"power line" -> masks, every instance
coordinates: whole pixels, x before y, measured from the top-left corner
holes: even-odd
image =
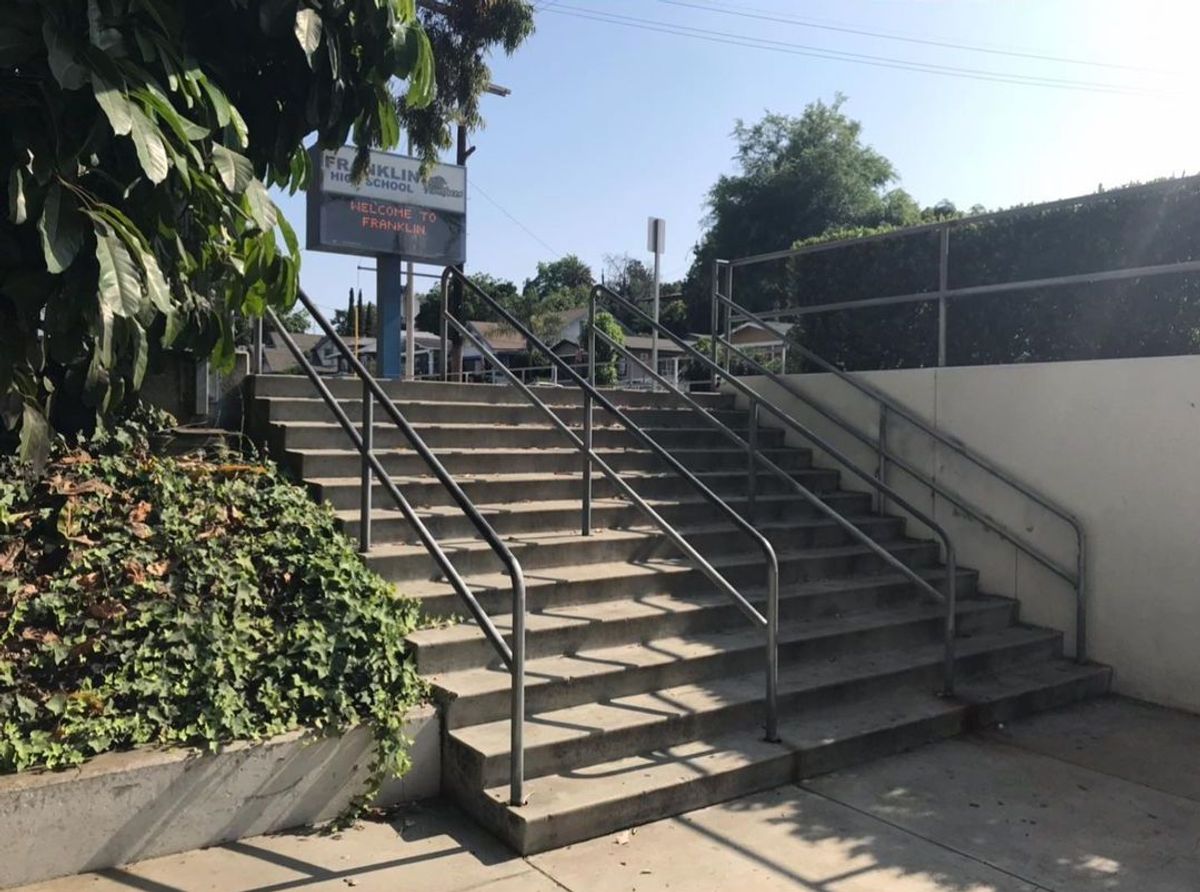
[[[688,26],[599,11],[590,8],[571,6],[558,2],[546,11],[577,18],[644,30],[681,36],[718,44],[739,46],[801,56],[856,63],[885,68],[943,75],[983,81],[1123,95],[1162,96],[1162,92],[1115,84],[1016,74],[935,64],[850,52]]]
[[[529,236],[557,257],[562,258],[562,253],[550,245],[490,196],[476,181],[472,180],[469,186],[475,190]]]
[[[917,37],[840,25],[829,24],[810,19],[746,8],[740,9],[714,4],[710,5],[682,0],[658,0],[664,4],[743,18],[784,24],[908,43],[1059,63],[1119,70],[1165,74],[1169,73],[1161,70],[1116,63],[1052,55],[1026,50],[996,48],[978,44],[968,44],[951,41]]]

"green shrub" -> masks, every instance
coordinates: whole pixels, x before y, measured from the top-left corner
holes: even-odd
[[[417,625],[418,607],[365,567],[349,541],[337,530],[331,509],[312,502],[302,488],[285,480],[268,460],[240,455],[163,457],[150,451],[145,424],[125,423],[71,449],[59,442],[44,473],[33,479],[12,459],[0,459],[0,772],[74,765],[97,753],[143,744],[192,745],[212,749],[232,740],[255,740],[296,728],[335,731],[360,722],[373,725],[380,745],[375,780],[408,767],[401,729],[405,711],[425,693],[402,639]]]

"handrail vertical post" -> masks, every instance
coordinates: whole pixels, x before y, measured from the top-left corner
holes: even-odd
[[[944,368],[947,364],[947,323],[948,301],[946,294],[948,290],[948,273],[950,225],[946,224],[941,229],[939,235],[938,297],[938,366]]]
[[[440,324],[440,345],[442,365],[442,382],[449,382],[449,367],[450,363],[449,344],[448,301],[449,279],[444,277],[442,282],[441,295]]]
[[[250,362],[251,372],[257,375],[263,373],[263,361],[264,325],[262,317],[258,317],[254,319],[252,326],[252,350]]]
[[[1076,526],[1077,540],[1076,617],[1075,660],[1080,663],[1087,662],[1087,642],[1086,637],[1087,627],[1086,582],[1086,537],[1082,527]]]
[[[593,403],[591,392],[585,388],[583,395],[583,415],[584,439],[582,479],[582,514],[581,523],[583,536],[590,536],[592,529],[592,466],[593,444]],[[594,293],[589,293],[587,350],[588,354],[588,383],[594,388],[596,380],[596,347],[595,324],[596,303]]]
[[[713,391],[719,387],[720,379],[717,369],[719,366],[717,345],[719,320],[719,303],[717,298],[719,290],[720,260],[714,260],[712,267],[712,278],[710,316],[710,350],[712,362],[714,366],[711,372],[711,384]]]
[[[957,561],[955,552],[947,540],[946,557],[947,587],[946,592],[946,601],[945,642],[943,696],[953,696],[955,689],[956,635],[957,609],[956,605],[957,591]]]
[[[374,398],[367,380],[364,379],[362,389],[362,440],[361,463],[360,520],[359,540],[361,552],[365,554],[370,550],[372,538],[371,516],[372,512],[372,475],[370,459],[373,449],[373,430]]]
[[[888,440],[888,426],[889,416],[887,404],[881,402],[879,411],[878,432],[877,438],[878,448],[876,479],[882,484],[886,485],[888,464],[887,458]],[[881,516],[885,514],[887,506],[885,493],[881,489],[876,491],[877,501],[877,513]]]
[[[747,442],[748,470],[747,487],[748,519],[753,523],[756,513],[757,483],[757,468],[756,457],[758,452],[759,426],[758,422],[759,410],[759,403],[751,400],[749,412],[749,426]]]
[[[765,739],[769,742],[779,741],[778,726],[778,701],[779,573],[778,559],[772,550],[768,555],[768,590],[766,624],[767,637],[766,696],[767,700],[766,709]]]
[[[513,580],[513,613],[511,651],[512,655],[511,681],[510,750],[510,804],[515,807],[524,806],[524,747],[523,743],[525,710],[525,668],[526,646],[525,637],[526,601],[524,579],[516,576]]]
[[[729,351],[729,346],[732,342],[733,296],[733,279],[734,269],[732,265],[727,263],[725,277],[725,296],[728,301],[724,318],[724,340],[726,344],[725,359],[725,367],[727,372],[732,369],[732,356]]]

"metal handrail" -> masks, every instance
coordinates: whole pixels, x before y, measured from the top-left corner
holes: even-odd
[[[872,438],[812,396],[801,391],[784,377],[768,369],[750,355],[719,335],[714,325],[713,352],[719,347],[736,355],[754,370],[879,454],[879,475],[885,474],[888,464],[894,465],[966,514],[1075,587],[1076,614],[1075,657],[1080,662],[1087,660],[1085,576],[1086,566],[1086,534],[1082,522],[1072,512],[965,444],[930,425],[901,403],[872,385],[839,368],[800,343],[791,342],[787,345],[806,359],[871,399],[880,407],[880,426],[883,436]],[[1073,572],[1006,525],[970,503],[967,499],[890,451],[885,440],[888,415],[899,416],[928,436],[1059,518],[1070,526],[1076,538],[1076,567]],[[714,280],[713,301],[715,318],[718,306],[725,306],[728,316],[734,312],[767,331],[772,331],[767,320],[737,304],[717,289]],[[718,365],[719,374],[732,384],[736,379]]]
[[[651,374],[665,387],[746,449],[751,456],[751,482],[754,478],[753,460],[761,462],[766,468],[787,481],[803,497],[879,557],[937,600],[945,604],[943,685],[945,694],[953,694],[955,674],[955,647],[957,611],[957,561],[955,548],[948,534],[939,523],[891,487],[860,467],[851,459],[823,438],[738,380],[730,380],[731,385],[748,399],[752,407],[750,439],[745,441],[682,391],[602,332],[597,332],[612,346],[616,347]],[[924,524],[941,540],[945,555],[947,574],[946,592],[942,592],[803,485],[784,469],[763,455],[757,446],[755,429],[758,408],[764,408],[794,432],[829,455],[879,493],[895,502]],[[598,296],[608,296],[681,347],[688,354],[706,365],[712,361],[627,299],[603,285],[596,285],[590,297],[593,307]]]
[[[525,581],[520,563],[378,383],[352,352],[308,296],[301,289],[298,299],[363,383],[363,434],[359,433],[322,378],[270,308],[265,314],[359,453],[363,460],[361,536],[365,551],[370,542],[370,474],[374,475],[411,525],[449,583],[464,602],[509,671],[512,679],[511,696],[512,736],[510,774],[510,803],[515,806],[524,804],[524,757],[523,736],[525,704],[524,678],[525,666]],[[441,545],[409,503],[373,451],[373,401],[378,401],[396,426],[501,561],[511,581],[513,613],[512,644],[510,648],[450,560]],[[255,327],[254,369],[261,374],[262,342],[260,325]]]
[[[589,535],[591,530],[591,468],[594,463],[617,488],[651,519],[697,568],[731,599],[753,624],[766,630],[767,642],[765,739],[778,741],[778,621],[779,567],[777,555],[770,541],[637,425],[595,387],[593,381],[584,379],[566,361],[561,359],[506,309],[454,267],[446,267],[442,280],[442,330],[445,337],[450,326],[471,339],[491,363],[495,365],[532,404],[541,409],[584,455],[583,492],[583,535]],[[592,448],[592,405],[593,401],[615,417],[625,428],[695,488],[705,499],[732,520],[735,526],[755,541],[763,552],[767,570],[767,600],[765,616],[695,549],[681,534],[630,487]],[[562,370],[584,394],[584,436],[582,440],[523,382],[518,379],[466,325],[449,313],[447,297],[451,278],[457,278],[481,298]],[[592,313],[589,318],[589,330],[595,332],[594,317]]]

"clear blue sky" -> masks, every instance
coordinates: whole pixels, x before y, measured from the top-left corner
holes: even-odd
[[[522,282],[540,261],[575,252],[599,270],[603,254],[624,252],[645,259],[645,218],[652,213],[669,221],[665,278],[682,277],[701,229],[706,191],[721,173],[733,171],[730,132],[736,119],[755,119],[766,110],[798,115],[807,103],[845,93],[848,113],[864,123],[864,139],[896,163],[901,185],[925,205],[947,198],[962,206],[1000,207],[1091,192],[1100,184],[1112,186],[1200,169],[1200,117],[1196,112],[1198,3],[1164,0],[707,0],[538,0],[537,31],[513,57],[492,59],[494,81],[512,89],[511,97],[484,99],[487,127],[473,137],[478,150],[470,160],[468,267]],[[343,307],[348,286],[360,284],[369,300],[374,294],[374,274],[356,271],[362,259],[306,252],[302,283],[321,305]],[[991,82],[796,54],[811,51],[861,54],[914,64],[1136,88],[1133,94]],[[1087,60],[1125,68],[1075,64],[847,33],[842,28],[1019,53]],[[303,196],[279,198],[287,218],[303,231]],[[651,27],[703,29],[711,41],[655,31]],[[782,53],[717,41],[773,41]],[[641,19],[632,26],[581,17],[596,14]]]

